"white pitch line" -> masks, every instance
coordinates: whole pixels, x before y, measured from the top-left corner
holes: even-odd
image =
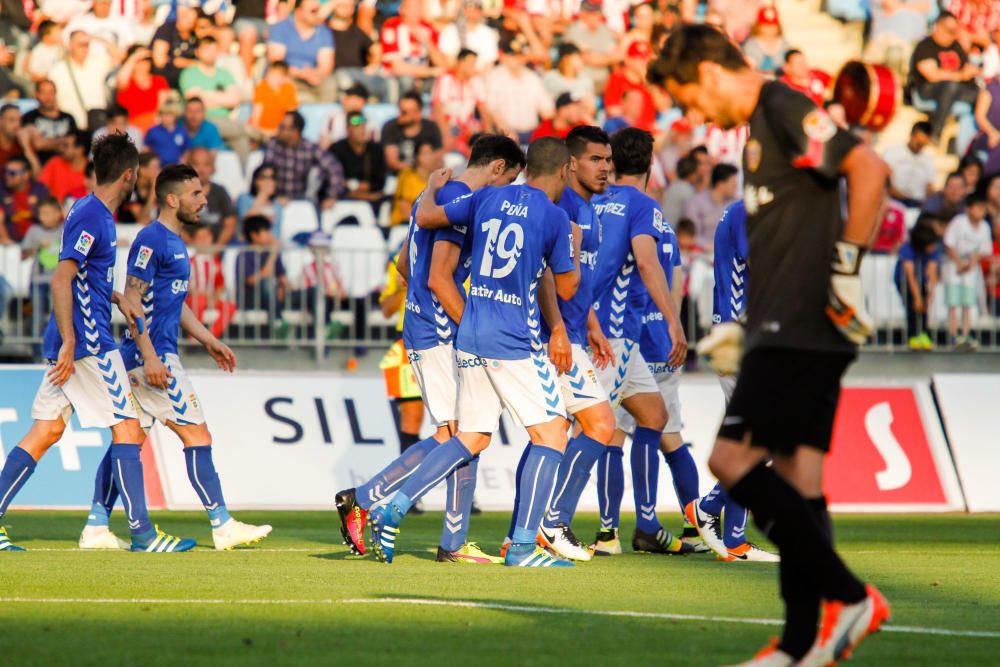
[[[750,618],[620,610],[597,610],[557,608],[457,600],[441,600],[412,598],[336,599],[173,599],[87,598],[0,598],[0,604],[11,603],[38,604],[124,604],[159,605],[309,605],[366,604],[435,606],[519,612],[524,613],[639,618],[667,620],[778,626],[784,622],[778,619]],[[882,628],[883,632],[973,638],[1000,639],[1000,632],[888,625]]]

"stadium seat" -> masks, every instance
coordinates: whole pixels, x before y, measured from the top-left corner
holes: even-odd
[[[444,154],[444,166],[448,168],[452,169],[454,178],[461,175],[465,168],[467,160],[462,154],[454,152]]]
[[[385,184],[383,188],[383,193],[390,196],[394,195],[396,191],[398,184],[398,177],[393,174],[389,174],[386,179]]]
[[[263,163],[264,153],[262,150],[254,150],[249,153],[245,167],[245,179],[247,186],[247,192],[252,181],[252,176],[255,169]]]
[[[344,281],[344,287],[348,296],[358,298],[367,296],[384,283],[387,260],[386,245],[381,231],[374,227],[342,225],[334,229],[331,243],[332,259]]]
[[[34,259],[30,257],[26,259],[21,259],[21,249],[17,244],[6,246],[0,246],[0,275],[9,283],[11,290],[11,297],[16,298],[25,298],[29,296],[32,273],[34,268]]]
[[[408,231],[408,226],[401,224],[391,227],[389,230],[387,245],[388,250],[390,254],[396,253],[400,248],[407,237]]]
[[[22,116],[38,107],[38,101],[32,98],[19,98],[17,99],[5,100],[4,103],[9,103],[15,105],[19,110]]]
[[[305,120],[305,127],[303,131],[303,137],[309,141],[316,142],[319,140],[321,131],[329,116],[340,107],[338,104],[325,103],[315,103],[313,104],[301,104],[298,110]]]
[[[216,156],[214,181],[225,188],[231,199],[235,200],[242,194],[248,192],[248,181],[245,175],[243,166],[235,152],[226,150],[218,152]]]
[[[321,222],[322,230],[332,234],[335,228],[345,219],[352,216],[357,220],[358,226],[375,229],[377,225],[375,216],[371,206],[368,202],[358,201],[340,200],[331,208],[323,212]]]
[[[390,226],[391,220],[392,202],[389,200],[385,200],[380,204],[377,222],[379,227],[386,228]]]
[[[368,105],[364,108],[364,113],[369,125],[377,127],[381,130],[387,122],[398,117],[399,113],[398,107],[393,104],[380,103]]]
[[[871,254],[862,263],[860,273],[865,296],[866,306],[878,329],[886,328],[895,329],[905,326],[905,309],[893,280],[896,257],[892,255],[879,255]]]
[[[283,208],[282,219],[280,227],[280,237],[283,242],[289,242],[298,234],[305,232],[310,233],[319,229],[319,221],[315,205],[309,200],[293,200]]]

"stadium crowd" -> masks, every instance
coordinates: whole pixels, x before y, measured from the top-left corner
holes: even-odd
[[[674,107],[665,91],[646,82],[646,67],[679,22],[706,22],[728,33],[755,67],[804,92],[846,126],[844,109],[830,98],[832,74],[812,69],[804,53],[786,41],[777,8],[762,0],[664,0],[635,4],[629,0],[289,0],[0,0],[0,246],[18,246],[24,259],[33,258],[34,307],[47,310],[46,279],[57,261],[62,219],[72,202],[94,188],[88,158],[91,140],[107,132],[127,132],[141,150],[139,179],[132,199],[116,213],[120,225],[143,226],[158,214],[153,185],[160,168],[183,161],[195,168],[207,190],[206,229],[186,241],[193,247],[192,308],[216,313],[211,326],[222,335],[239,310],[268,310],[280,320],[282,304],[313,307],[320,289],[330,313],[348,296],[364,298],[374,285],[345,289],[356,269],[337,262],[336,222],[375,223],[392,251],[430,172],[443,164],[461,165],[477,132],[500,132],[525,143],[542,136],[564,137],[577,124],[601,124],[609,133],[630,125],[651,131],[657,142],[650,194],[659,199],[683,250],[691,297],[687,321],[697,323],[694,302],[711,276],[712,238],[724,209],[740,197],[744,129],[722,130]],[[977,346],[975,313],[1000,316],[1000,3],[985,0],[830,0],[826,10],[842,19],[867,18],[865,58],[896,70],[909,103],[928,117],[914,126],[907,142],[883,150],[892,171],[891,197],[874,251],[894,257],[884,287],[899,293],[906,317],[906,342],[915,350],[945,344],[968,350]],[[282,262],[281,246],[328,246],[333,233],[333,255],[306,261],[290,277]],[[927,318],[937,293],[944,293],[949,329],[936,338]],[[6,315],[25,306],[0,273],[0,305]],[[942,179],[934,154],[950,152],[961,158],[959,169]],[[221,251],[244,245],[232,274],[222,270]],[[854,128],[871,142],[870,130]]]

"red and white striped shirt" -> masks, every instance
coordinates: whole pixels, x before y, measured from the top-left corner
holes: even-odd
[[[342,295],[343,291],[341,278],[333,262],[329,258],[325,258],[323,265],[322,278],[324,291],[328,293],[334,292]],[[305,266],[300,279],[301,287],[307,289],[316,287],[319,283],[318,263],[315,259]]]
[[[197,253],[190,258],[191,270],[189,289],[191,293],[209,293],[213,294],[218,290],[225,288],[225,282],[219,256]]]

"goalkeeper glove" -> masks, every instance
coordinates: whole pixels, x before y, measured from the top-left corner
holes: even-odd
[[[699,356],[703,357],[711,368],[721,375],[736,375],[739,370],[740,361],[743,353],[744,333],[743,326],[738,322],[732,321],[716,325],[712,328],[708,336],[699,341],[696,350]]]
[[[841,240],[836,243],[832,265],[832,273],[829,287],[826,313],[841,334],[851,342],[857,345],[863,344],[873,331],[873,320],[865,309],[863,287],[859,272],[860,265],[864,250],[856,244]]]

